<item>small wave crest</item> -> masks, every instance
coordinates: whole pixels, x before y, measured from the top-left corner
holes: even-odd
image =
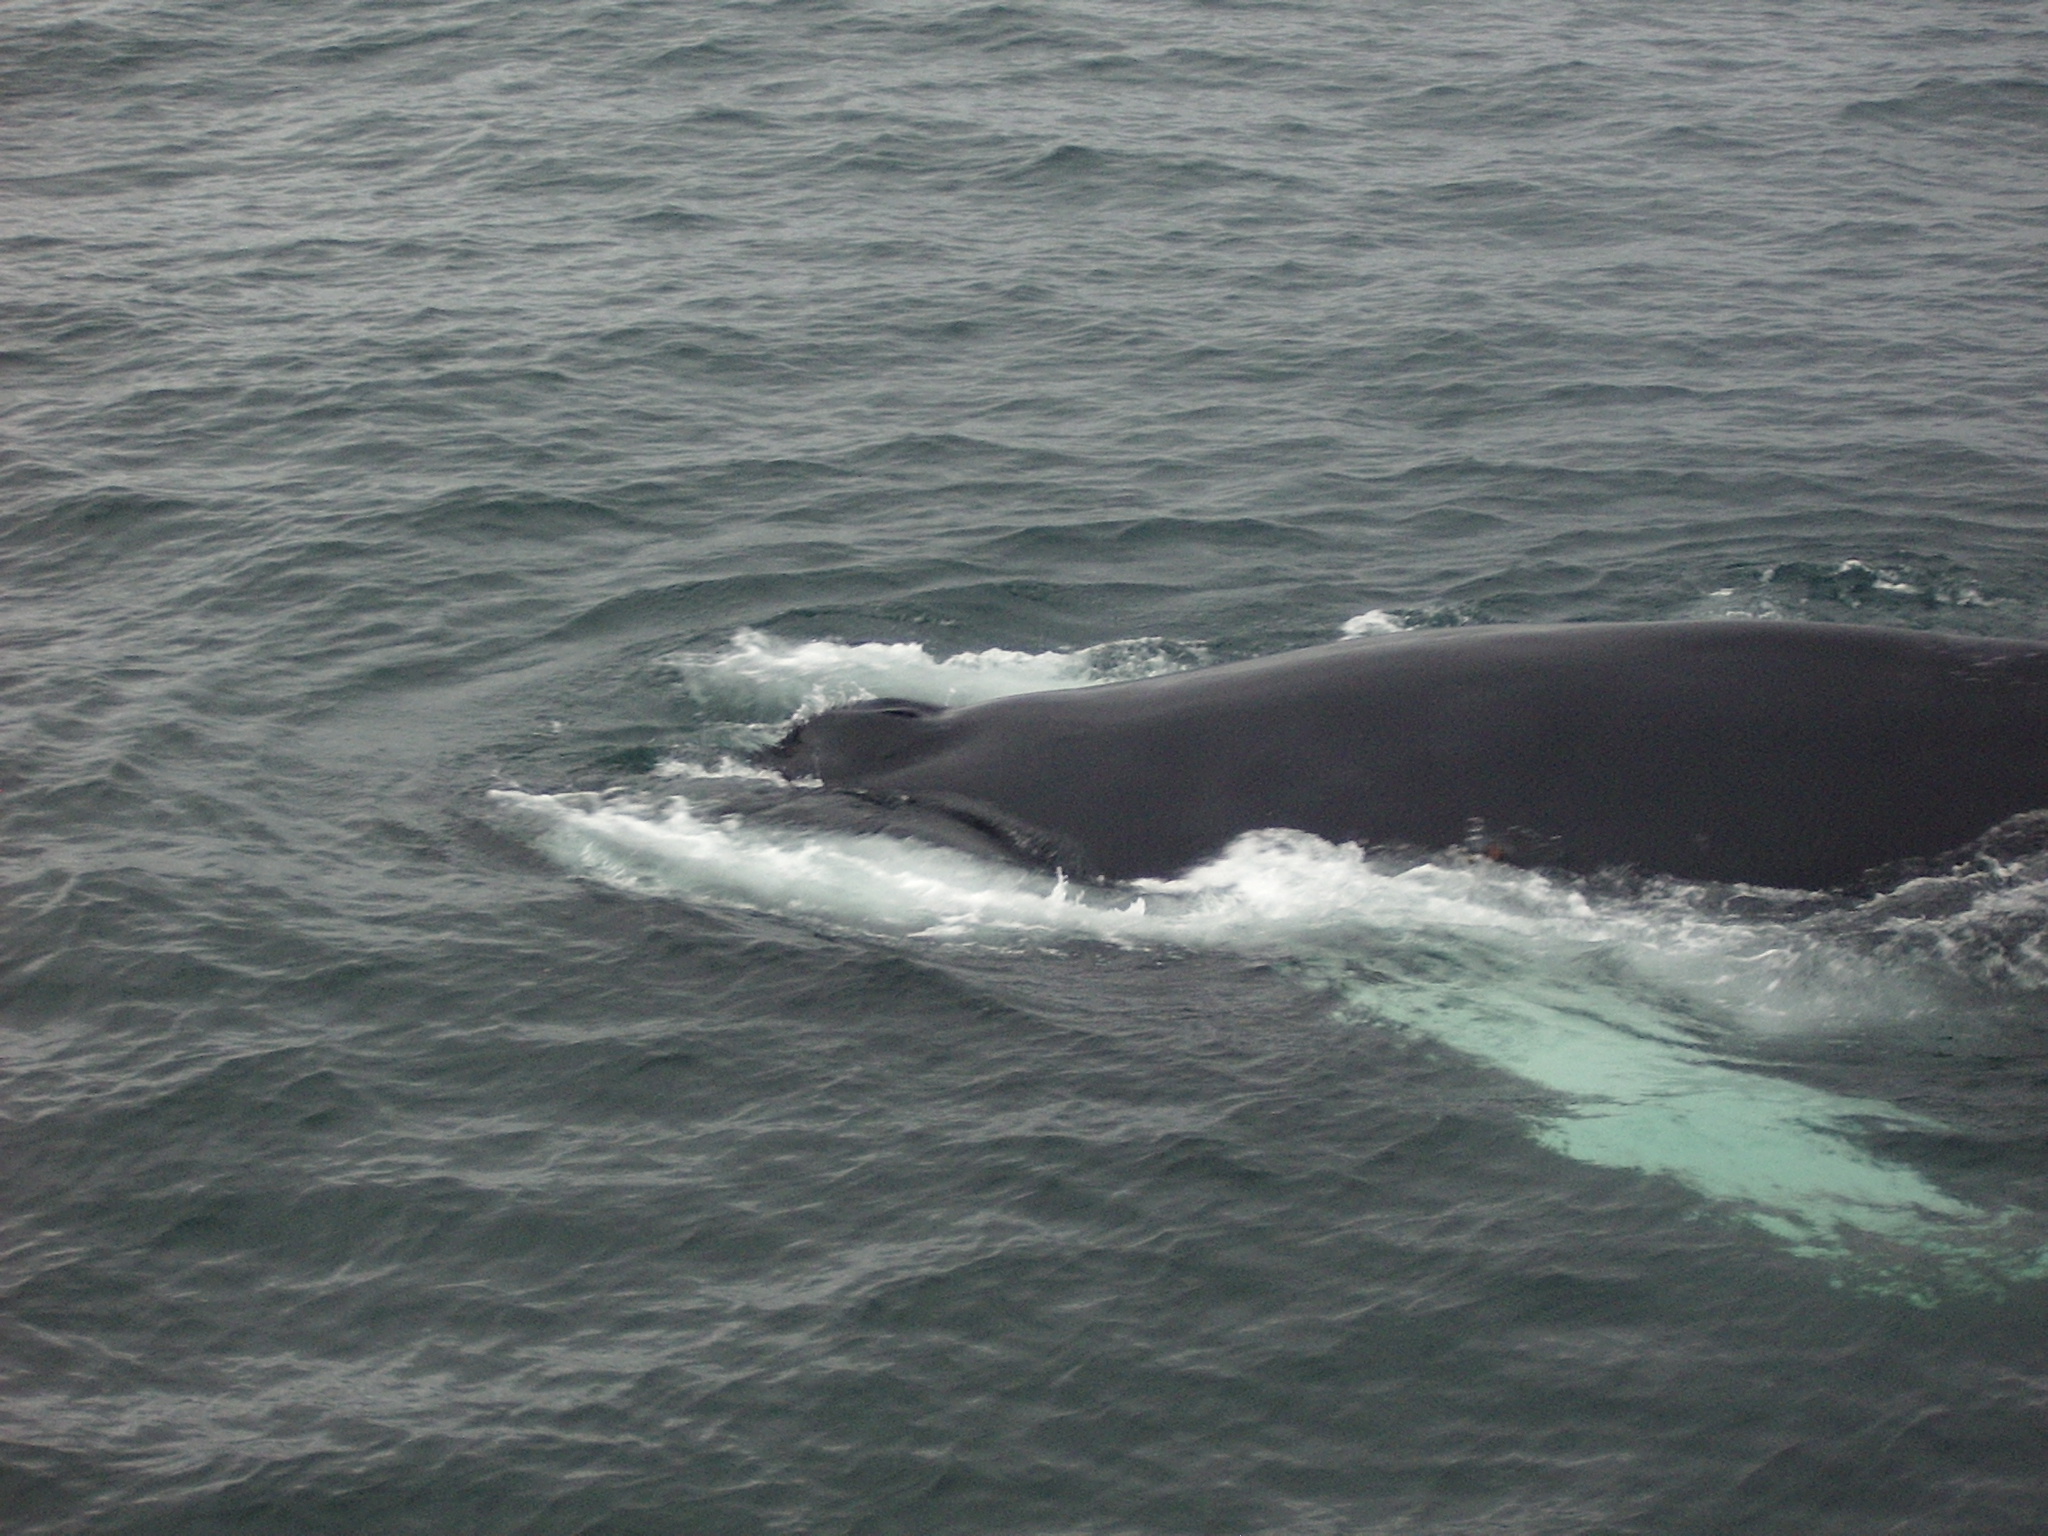
[[[1703,617],[1795,618],[1828,617],[1841,612],[1860,622],[1877,615],[1904,622],[1938,610],[1984,609],[1992,604],[1972,575],[1938,559],[1876,563],[1853,557],[1835,561],[1785,561],[1761,568],[1751,580],[1704,594],[1697,614]]]

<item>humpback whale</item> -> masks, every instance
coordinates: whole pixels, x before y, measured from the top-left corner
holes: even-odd
[[[1815,890],[1839,888],[1880,867],[1955,851],[2010,816],[2048,806],[2048,643],[1819,623],[1717,620],[1475,627],[1371,637],[1148,679],[1004,698],[959,708],[885,697],[829,709],[797,723],[760,761],[928,823],[942,818],[1073,877],[1109,881],[1178,875],[1255,828],[1295,828],[1334,842],[1421,851],[1464,847],[1512,862],[1584,873],[1610,869]]]

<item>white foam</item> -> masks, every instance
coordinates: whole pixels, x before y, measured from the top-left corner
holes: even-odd
[[[722,648],[709,652],[682,652],[667,658],[702,705],[727,717],[756,720],[780,719],[870,697],[902,697],[954,707],[1021,693],[1072,688],[1170,671],[1188,664],[1197,654],[1192,648],[1154,639],[1127,640],[1075,651],[1028,652],[995,648],[937,657],[916,642],[789,641],[743,628]]]
[[[1356,637],[1374,634],[1398,632],[1408,627],[1400,618],[1384,610],[1373,609],[1348,618],[1339,626],[1341,634],[1348,637]]]
[[[1022,935],[1143,945],[1267,948],[1285,951],[1362,928],[1397,931],[1436,926],[1536,934],[1560,918],[1586,917],[1590,936],[1603,932],[1582,899],[1527,873],[1489,864],[1469,870],[1433,865],[1393,871],[1303,833],[1251,833],[1218,858],[1178,880],[1095,887],[894,836],[830,834],[803,828],[750,826],[742,817],[704,815],[682,794],[651,802],[618,795],[551,795],[502,790],[493,797],[539,820],[544,848],[574,870],[633,889],[834,921],[851,931],[1005,944]]]
[[[728,753],[708,764],[684,758],[663,758],[650,771],[654,777],[690,781],[748,780],[773,785],[781,785],[790,782],[783,774]]]

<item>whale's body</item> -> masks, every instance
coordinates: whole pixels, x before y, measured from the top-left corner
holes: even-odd
[[[826,711],[799,725],[764,757],[787,775],[954,820],[1072,875],[1111,880],[1179,874],[1253,828],[1296,828],[1336,842],[1430,850],[1466,845],[1518,862],[1585,872],[1618,867],[1695,879],[1814,889],[1836,888],[1879,866],[1954,850],[2014,814],[2048,806],[2048,644],[1825,624],[1715,621],[1475,627],[1358,640],[1140,681],[1012,697],[956,709],[886,698]]]

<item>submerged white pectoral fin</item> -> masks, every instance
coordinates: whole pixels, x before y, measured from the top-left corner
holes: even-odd
[[[1370,1009],[1567,1098],[1567,1107],[1537,1120],[1536,1141],[1579,1162],[1667,1177],[1726,1207],[1807,1257],[1847,1259],[1858,1252],[1858,1234],[1905,1246],[1937,1261],[2000,1281],[2034,1278],[2048,1259],[2020,1248],[2006,1232],[2007,1221],[1943,1191],[1919,1172],[1868,1151],[1858,1133],[1873,1122],[1933,1129],[1935,1124],[1880,1101],[1840,1096],[1730,1061],[1677,1034],[1621,993],[1569,980],[1549,978],[1463,989],[1379,983],[1356,994]],[[1868,1284],[1886,1290],[1889,1280],[1878,1274]]]

